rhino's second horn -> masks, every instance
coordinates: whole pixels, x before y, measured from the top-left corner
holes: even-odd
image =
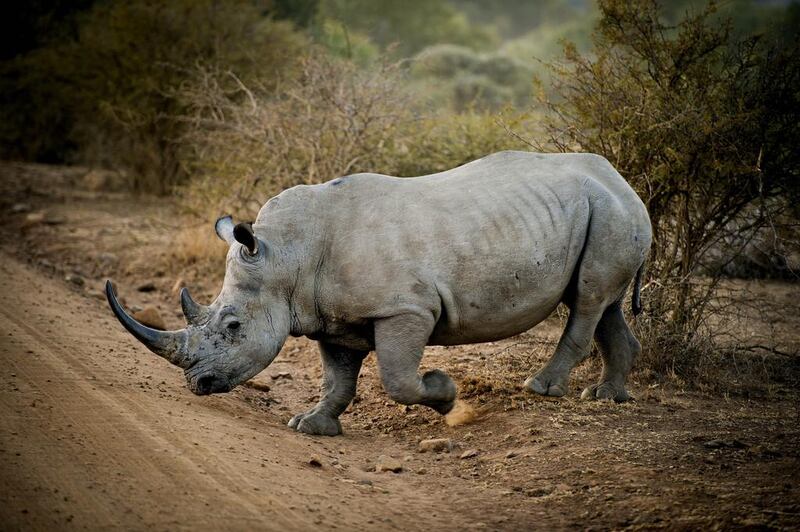
[[[115,315],[124,327],[150,350],[174,364],[184,369],[188,367],[190,363],[186,347],[188,335],[186,330],[172,331],[161,331],[145,326],[126,313],[117,300],[111,281],[107,281],[105,289],[107,299]]]
[[[208,320],[209,312],[208,307],[196,303],[191,297],[188,289],[184,287],[181,289],[180,298],[182,310],[188,325],[199,325]]]

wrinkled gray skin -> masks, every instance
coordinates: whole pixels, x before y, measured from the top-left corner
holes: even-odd
[[[109,301],[123,324],[149,348],[184,369],[190,389],[197,394],[226,392],[257,374],[272,362],[289,334],[318,340],[324,372],[321,400],[314,408],[291,419],[289,426],[303,433],[333,435],[342,432],[338,418],[352,400],[363,357],[375,349],[382,381],[390,397],[401,404],[424,404],[445,415],[455,405],[456,384],[439,369],[417,374],[425,345],[453,345],[497,340],[524,332],[546,318],[563,301],[570,310],[567,326],[550,361],[524,384],[535,393],[559,397],[567,393],[570,370],[587,355],[594,336],[605,363],[598,383],[584,390],[582,398],[629,399],[624,382],[640,347],[624,320],[621,306],[624,293],[635,276],[634,307],[638,305],[638,283],[651,240],[651,226],[643,203],[604,157],[587,154],[539,154],[504,151],[442,173],[415,178],[397,178],[373,174],[350,175],[321,185],[292,187],[266,203],[253,226],[254,240],[246,225],[235,227],[229,217],[219,219],[216,232],[230,244],[223,290],[209,307],[195,304],[184,290],[181,298],[189,326],[182,331],[158,332],[136,323],[119,307],[109,284]]]

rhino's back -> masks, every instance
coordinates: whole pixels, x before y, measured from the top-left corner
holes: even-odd
[[[601,157],[578,155],[548,155],[504,151],[442,173],[413,178],[398,178],[373,174],[357,174],[297,191],[306,206],[315,204],[315,223],[324,248],[326,304],[333,314],[370,319],[425,308],[435,313],[438,324],[431,343],[461,343],[505,337],[525,330],[546,317],[559,303],[583,248],[591,209],[591,197],[599,183],[602,194],[614,201],[619,194],[624,202],[629,187]]]

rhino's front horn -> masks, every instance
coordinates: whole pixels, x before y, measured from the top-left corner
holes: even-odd
[[[113,312],[122,325],[137,339],[145,345],[151,351],[178,366],[185,369],[190,365],[190,359],[186,348],[188,337],[186,330],[172,331],[160,331],[143,325],[126,313],[117,300],[111,281],[108,280],[105,288],[106,296]]]
[[[191,297],[187,288],[181,288],[180,298],[182,310],[188,324],[191,325],[197,325],[201,324],[207,320],[209,315],[208,307],[196,303]]]

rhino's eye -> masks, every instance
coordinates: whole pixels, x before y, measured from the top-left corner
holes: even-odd
[[[240,327],[240,322],[236,321],[232,321],[227,325],[227,329],[231,331],[235,331],[239,329]]]

